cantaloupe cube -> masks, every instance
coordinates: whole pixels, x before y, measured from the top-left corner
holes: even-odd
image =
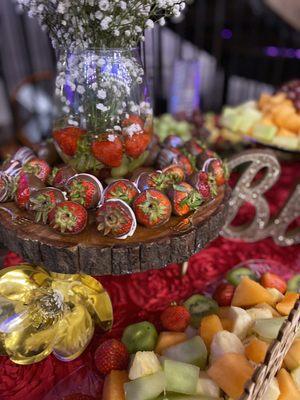
[[[223,330],[223,327],[220,319],[217,315],[213,314],[209,315],[202,318],[199,329],[199,334],[202,338],[208,350],[210,346],[213,338],[216,333]]]
[[[252,307],[260,303],[266,303],[270,305],[274,305],[274,300],[272,295],[261,285],[257,282],[248,278],[249,277],[244,277],[239,284],[236,289],[232,301],[232,306],[243,307],[247,308],[248,307]]]
[[[125,395],[124,384],[129,381],[128,380],[128,376],[127,371],[118,371],[114,370],[110,372],[110,374],[106,376],[103,389],[102,400],[125,400]]]
[[[268,349],[268,344],[265,342],[256,338],[252,338],[249,343],[245,348],[245,354],[248,359],[249,360],[259,364],[264,362],[265,356]]]
[[[299,367],[300,365],[300,340],[298,339],[296,339],[289,350],[285,357],[284,362],[286,366],[290,371],[295,369]]]
[[[183,342],[187,340],[188,338],[186,334],[182,332],[161,332],[158,337],[157,344],[155,350],[156,354],[162,354],[163,351],[169,347]]]
[[[254,369],[244,355],[235,353],[227,353],[222,356],[217,358],[210,368],[207,371],[210,378],[230,397],[234,399],[238,399],[242,394],[246,383],[251,377],[253,373]]]
[[[222,322],[223,329],[231,332],[233,328],[233,321],[231,319],[227,318],[220,318],[221,324]]]
[[[281,369],[277,374],[277,378],[281,394],[280,395],[278,400],[299,400],[300,398],[300,392],[297,388],[291,376],[285,369]]]
[[[287,293],[286,293],[283,299],[278,303],[277,302],[276,308],[279,313],[283,315],[289,315],[299,297],[299,294],[295,293],[289,293],[291,292]]]

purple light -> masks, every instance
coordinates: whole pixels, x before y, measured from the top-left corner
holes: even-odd
[[[221,32],[221,37],[225,40],[230,40],[232,38],[233,34],[231,30],[229,29],[223,29]]]
[[[295,50],[291,48],[286,48],[288,49],[284,49],[283,57],[284,56],[290,58],[295,58]]]
[[[279,50],[278,48],[273,46],[268,46],[270,47],[266,47],[265,52],[267,55],[271,57],[275,57],[279,55]]]
[[[295,57],[300,59],[300,49],[297,49],[295,52]]]

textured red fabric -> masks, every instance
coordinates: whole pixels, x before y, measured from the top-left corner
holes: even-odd
[[[275,261],[282,265],[283,272],[288,270],[300,273],[300,245],[286,248],[279,247],[269,238],[256,243],[248,244],[241,242],[232,241],[219,237],[204,250],[190,259],[188,273],[182,278],[180,265],[171,265],[164,269],[137,274],[121,276],[106,276],[99,279],[110,294],[113,302],[115,323],[112,331],[103,335],[97,331],[91,344],[80,358],[70,363],[63,363],[51,356],[39,364],[28,366],[18,366],[9,361],[7,357],[0,358],[0,400],[42,400],[58,382],[65,378],[62,386],[71,393],[77,393],[81,377],[73,374],[70,379],[66,378],[81,366],[85,366],[92,371],[94,367],[93,362],[93,355],[98,344],[109,337],[119,338],[124,327],[131,323],[147,319],[153,322],[158,328],[159,314],[170,302],[183,300],[194,293],[204,291],[207,285],[219,278],[229,269],[241,261],[258,258]],[[285,164],[280,180],[269,192],[267,196],[271,206],[272,214],[276,213],[283,205],[295,183],[300,181],[300,163]],[[251,215],[251,208],[244,206],[239,216],[239,222],[244,221]],[[5,266],[15,264],[16,257],[12,252],[5,259]],[[94,390],[85,387],[84,392],[88,394]],[[101,390],[97,389],[97,398],[101,399]],[[89,378],[87,385],[92,385]],[[101,376],[98,381],[101,387]],[[46,399],[51,400],[51,396]]]

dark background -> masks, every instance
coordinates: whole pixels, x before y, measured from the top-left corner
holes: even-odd
[[[185,19],[169,22],[167,28],[158,28],[147,34],[146,46],[143,52],[146,62],[148,78],[152,86],[156,114],[174,110],[173,96],[181,97],[179,82],[181,75],[187,75],[186,65],[196,61],[199,74],[200,83],[199,87],[195,84],[194,93],[202,110],[219,112],[224,104],[237,104],[248,99],[257,98],[263,90],[271,91],[277,86],[290,79],[299,78],[300,44],[300,36],[299,31],[274,12],[261,0],[197,0],[185,10]],[[51,113],[40,109],[40,95],[44,95],[46,105],[51,102],[53,83],[55,76],[55,55],[47,37],[40,29],[36,21],[16,12],[12,0],[0,0],[0,141],[2,145],[13,140],[22,127],[30,122],[30,139],[36,142],[48,135],[51,123]],[[32,90],[22,91],[28,83]],[[176,112],[182,106],[177,104]],[[178,63],[178,70],[173,66]]]

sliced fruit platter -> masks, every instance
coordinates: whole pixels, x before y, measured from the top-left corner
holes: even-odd
[[[39,263],[46,262],[46,266],[51,269],[60,267],[65,263],[75,270],[79,270],[78,259],[82,257],[82,263],[96,265],[98,255],[104,264],[111,264],[102,250],[103,247],[122,246],[121,242],[130,245],[146,241],[151,242],[182,233],[190,232],[197,221],[202,222],[213,214],[225,200],[228,171],[225,163],[213,152],[207,149],[194,139],[184,143],[178,142],[175,137],[170,137],[158,154],[156,168],[139,170],[123,179],[100,178],[92,173],[77,173],[69,164],[51,168],[45,160],[39,159],[29,148],[22,148],[4,163],[0,176],[0,199],[3,216],[1,222],[3,242],[19,253],[30,262]],[[188,254],[178,249],[178,252],[184,260],[196,250],[195,236],[191,236],[191,244],[186,245]],[[62,259],[47,253],[47,248],[59,248],[63,254]],[[217,230],[223,225],[226,211],[223,206],[222,213]],[[96,253],[88,255],[84,250],[97,246]],[[124,254],[120,254],[118,269],[124,264]],[[161,267],[172,261],[180,261],[171,257],[162,263]],[[128,264],[134,264],[132,258],[137,256],[129,254]],[[152,256],[151,265],[162,261]],[[80,256],[76,245],[82,245],[84,248]],[[9,237],[9,227],[13,229],[10,241]],[[116,273],[130,272],[124,268]],[[112,273],[109,269],[97,272]],[[15,239],[21,237],[20,245]],[[26,249],[22,247],[25,239]],[[218,233],[212,230],[212,236]],[[88,270],[85,272],[96,273]]]
[[[222,125],[235,133],[245,137],[249,140],[286,150],[300,152],[300,81],[296,80],[284,85],[274,94],[262,93],[258,101],[250,101],[242,104],[236,107],[224,107],[221,119]]]
[[[269,347],[278,334],[283,323],[293,308],[299,297],[300,275],[294,276],[287,281],[272,271],[258,272],[243,266],[231,270],[223,281],[208,295],[195,294],[181,304],[171,304],[160,314],[160,333],[148,320],[125,327],[121,340],[109,339],[100,345],[95,354],[95,364],[101,374],[106,375],[102,400],[204,400],[239,399],[243,394],[245,385],[251,378],[256,368],[263,363]],[[277,375],[271,382],[262,400],[296,400],[300,398],[300,332],[287,354]]]

